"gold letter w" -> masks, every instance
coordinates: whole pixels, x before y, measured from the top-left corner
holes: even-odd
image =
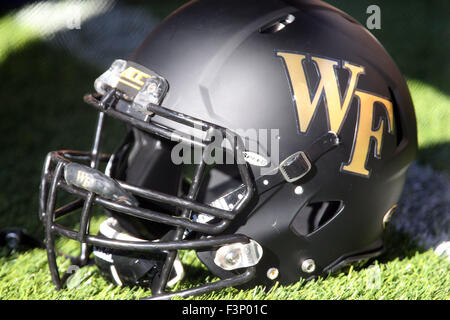
[[[329,129],[339,134],[339,132],[353,96],[355,90],[359,75],[364,73],[364,68],[360,66],[344,62],[343,67],[349,71],[350,75],[347,87],[342,101],[338,85],[338,81],[335,69],[338,64],[336,61],[312,56],[311,60],[316,63],[320,74],[320,79],[316,90],[311,100],[311,90],[309,89],[303,62],[306,58],[305,55],[283,52],[277,52],[277,56],[282,57],[286,67],[290,80],[294,103],[296,104],[300,132],[304,133],[308,130],[311,120],[316,110],[323,93],[325,94],[325,103],[326,103],[329,122]]]

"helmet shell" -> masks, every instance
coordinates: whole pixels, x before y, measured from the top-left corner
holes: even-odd
[[[329,5],[319,1],[243,0],[192,1],[176,11],[148,36],[130,59],[156,72],[168,80],[170,88],[163,102],[164,107],[234,130],[277,129],[278,152],[274,152],[269,142],[258,141],[261,152],[266,152],[271,162],[276,164],[290,155],[307,147],[330,129],[325,98],[320,101],[308,128],[304,133],[299,127],[299,120],[290,82],[290,74],[278,53],[287,52],[337,61],[336,80],[340,88],[347,88],[350,74],[342,68],[345,62],[364,67],[364,73],[358,79],[356,89],[386,98],[393,103],[393,131],[389,134],[385,128],[381,145],[370,141],[366,165],[370,170],[370,175],[364,176],[343,172],[342,167],[351,158],[359,117],[359,100],[353,97],[339,133],[340,147],[327,153],[314,163],[312,172],[304,179],[292,184],[287,183],[261,196],[253,211],[236,219],[226,233],[245,233],[264,247],[264,255],[257,269],[258,275],[254,283],[272,283],[266,276],[266,271],[274,266],[280,270],[278,282],[289,283],[330,270],[347,261],[379,253],[382,248],[383,217],[399,199],[409,164],[413,161],[417,148],[416,122],[412,101],[406,84],[394,62],[379,42],[362,26],[351,17]],[[332,208],[331,213],[320,223],[302,231],[297,225],[312,223],[308,221],[323,204]],[[230,274],[216,267],[212,261],[214,252],[200,254],[201,260],[217,275],[224,277]],[[308,76],[310,93],[314,95],[314,84],[320,80],[312,63],[303,65]],[[374,107],[374,131],[384,118],[386,124],[389,118],[382,108]],[[153,120],[181,131],[187,128],[155,115]],[[308,273],[302,270],[302,262],[313,258],[316,267],[314,272]],[[296,19],[279,30],[272,27],[290,15]],[[261,174],[260,168],[252,165],[254,177],[258,179]],[[302,194],[296,194],[295,189],[299,185],[302,189]],[[380,148],[381,157],[376,155],[376,147]]]

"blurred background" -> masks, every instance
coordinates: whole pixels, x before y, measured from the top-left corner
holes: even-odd
[[[41,238],[42,232],[37,216],[39,179],[44,158],[48,151],[63,149],[90,150],[97,115],[93,109],[82,102],[83,94],[93,91],[93,81],[117,58],[128,58],[154,27],[175,9],[187,2],[182,0],[120,1],[107,0],[51,1],[3,0],[0,11],[0,227],[21,226]],[[370,30],[392,56],[407,80],[416,109],[420,147],[417,162],[411,167],[398,215],[393,220],[395,231],[390,236],[396,239],[397,250],[388,251],[385,262],[399,257],[412,259],[416,254],[435,249],[441,242],[448,241],[450,206],[450,22],[450,2],[438,0],[421,1],[399,0],[328,0],[327,2],[348,13],[364,25],[370,15],[365,12],[370,5],[378,5],[381,10],[381,29]],[[26,277],[36,277],[39,270],[31,269],[6,277],[14,267],[16,259],[31,259],[31,255],[18,255],[0,257],[0,278],[21,281]],[[123,132],[122,124],[110,120],[106,122],[105,151],[112,151]],[[36,288],[25,286],[22,293],[13,293],[8,285],[0,286],[0,298],[48,298]],[[47,272],[45,252],[40,249],[36,264]],[[425,252],[417,261],[430,260]],[[49,281],[49,276],[43,272],[41,282]],[[439,297],[450,298],[447,288]],[[449,280],[447,274],[443,280],[448,289]],[[418,297],[434,298],[426,295]]]

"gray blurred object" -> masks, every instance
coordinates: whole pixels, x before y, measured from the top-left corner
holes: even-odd
[[[16,21],[21,25],[31,29],[40,37],[47,41],[53,46],[67,50],[103,70],[111,64],[117,58],[128,58],[136,48],[160,21],[138,7],[132,7],[124,5],[112,0],[73,0],[69,1],[40,1],[32,3],[20,9],[15,15]]]
[[[391,222],[396,229],[406,232],[410,235],[417,241],[419,245],[426,249],[435,248],[440,244],[449,240],[450,222],[450,182],[448,176],[444,173],[436,172],[430,167],[423,167],[415,163],[410,166],[402,196],[397,211],[393,216]]]
[[[67,30],[56,33],[51,42],[51,43],[62,47],[71,51],[76,51],[79,56],[88,61],[94,61],[97,65],[103,69],[107,67],[117,58],[129,58],[135,49],[145,38],[148,34],[159,22],[159,20],[136,8],[131,8],[123,5],[113,4],[104,13],[84,22],[79,30]]]

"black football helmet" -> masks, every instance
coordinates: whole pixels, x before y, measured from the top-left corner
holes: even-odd
[[[100,113],[92,151],[85,152],[64,150],[49,153],[44,164],[40,193],[40,217],[46,227],[46,244],[52,279],[58,289],[63,285],[56,265],[54,239],[56,235],[78,240],[83,248],[78,263],[85,264],[91,253],[104,275],[119,285],[144,285],[152,288],[152,298],[195,295],[230,286],[287,284],[327,273],[347,263],[375,256],[383,251],[382,232],[400,197],[407,169],[417,152],[416,123],[413,105],[405,82],[396,66],[380,43],[352,17],[323,2],[310,0],[201,0],[190,2],[169,16],[149,35],[131,58],[116,60],[95,82],[96,93],[85,96],[85,101]],[[167,289],[184,277],[183,266],[177,255],[179,250],[195,250],[200,261],[221,280],[178,292]],[[127,123],[127,134],[111,156],[100,152],[100,141],[105,114]],[[88,233],[92,206],[101,206],[109,217],[101,225],[98,235]],[[81,208],[80,229],[74,230],[58,223],[57,219]],[[65,191],[80,198],[59,208],[55,208],[57,191]]]

